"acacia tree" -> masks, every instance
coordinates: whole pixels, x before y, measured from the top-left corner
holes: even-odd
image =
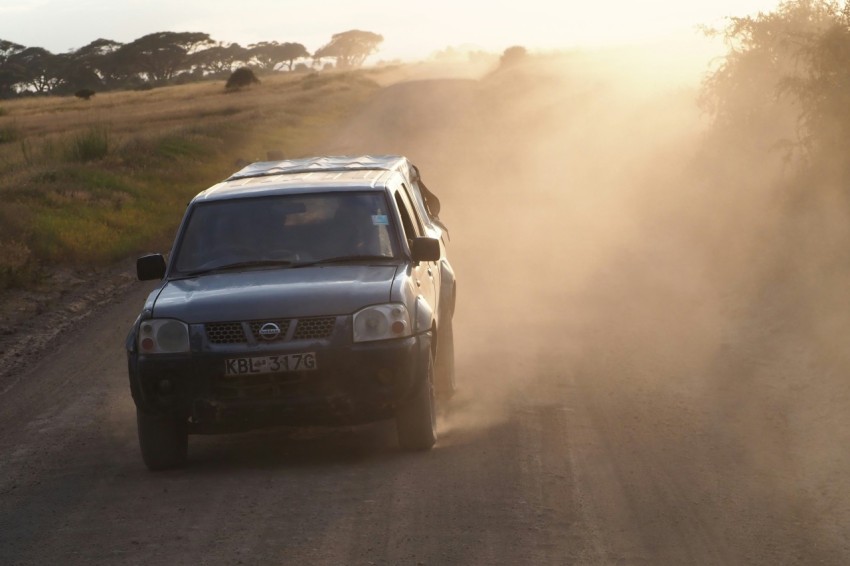
[[[244,48],[237,44],[216,43],[204,32],[158,32],[146,35],[126,44],[102,38],[70,53],[55,55],[40,47],[27,47],[0,39],[0,97],[9,97],[27,93],[68,93],[83,89],[94,90],[139,87],[153,83],[168,83],[176,78],[194,80],[213,74],[229,73],[235,67],[252,63],[261,69],[271,71],[285,67],[291,72],[296,63],[312,56],[301,43],[263,42]],[[369,32],[352,30],[335,35],[316,57],[334,58],[339,68],[359,67],[383,40],[382,36]]]
[[[187,72],[191,70],[189,55],[202,48],[214,43],[206,33],[194,32],[159,32],[149,34],[121,47],[113,55],[117,63],[123,67],[128,75],[139,75],[155,83],[163,83],[169,81],[181,72]]]
[[[836,79],[837,75],[845,74],[850,60],[834,56],[834,39],[840,41],[847,29],[846,12],[836,2],[829,0],[794,0],[783,2],[776,11],[743,18],[730,18],[727,27],[721,31],[712,30],[708,33],[722,35],[728,50],[720,65],[709,74],[704,82],[701,97],[702,106],[713,115],[716,125],[725,128],[758,132],[770,129],[797,105],[796,115],[804,129],[800,130],[801,141],[809,138],[813,132],[814,121],[805,118],[821,112],[815,108],[823,101],[823,85]]]
[[[6,40],[0,39],[0,65],[2,65],[8,58],[14,54],[19,52],[25,49],[25,46]]]
[[[310,55],[305,46],[299,43],[293,43],[287,42],[281,44],[275,41],[269,42],[260,42],[249,46],[249,53],[254,64],[263,71],[272,71],[277,69],[279,65],[286,63],[291,72],[294,62],[298,59],[309,57]]]
[[[377,51],[378,47],[383,41],[383,36],[372,32],[357,30],[351,30],[345,32],[334,34],[330,42],[317,50],[314,55],[315,60],[320,60],[325,57],[334,58],[336,62],[336,67],[341,69],[354,68],[361,66],[367,57]]]
[[[236,43],[226,44],[220,43],[208,48],[198,50],[191,54],[188,61],[194,70],[199,69],[202,75],[210,74],[214,75],[232,72],[234,68],[246,63],[251,59],[250,51]]]
[[[792,0],[784,2],[773,12],[746,18],[732,18],[723,35],[730,50],[722,63],[705,81],[702,99],[704,105],[713,115],[717,132],[731,131],[738,141],[749,141],[751,145],[777,144],[805,158],[811,169],[838,175],[843,179],[850,179],[850,157],[845,149],[850,145],[850,4],[829,0]],[[774,138],[765,140],[766,134]]]
[[[800,120],[806,143],[813,149],[829,147],[846,147],[850,140],[850,59],[850,4],[846,3],[842,9],[832,11],[824,29],[811,36],[801,50],[801,57],[806,71],[783,81],[783,88],[800,103]]]
[[[40,94],[48,94],[64,82],[65,76],[66,58],[52,53],[44,48],[36,47],[29,47],[10,56],[5,63],[11,71],[14,82],[12,87],[22,90],[27,90]]]
[[[82,89],[98,90],[104,88],[109,81],[113,79],[114,72],[111,55],[123,45],[113,40],[100,38],[70,53],[65,56],[67,62],[65,68],[65,84],[63,90],[73,92]]]
[[[309,58],[311,54],[307,50],[305,46],[299,43],[290,42],[286,42],[281,45],[280,53],[281,61],[287,63],[289,72],[293,70],[294,62],[300,59]]]
[[[13,68],[13,65],[8,63],[9,58],[25,49],[25,46],[6,40],[0,39],[0,98],[11,96],[15,94],[14,86],[18,81],[20,70]]]

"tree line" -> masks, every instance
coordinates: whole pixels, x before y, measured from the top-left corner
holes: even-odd
[[[41,47],[28,47],[0,38],[0,99],[43,94],[69,94],[83,90],[100,91],[142,88],[197,81],[207,78],[227,77],[235,68],[246,67],[265,72],[333,66],[342,70],[361,66],[367,57],[376,51],[384,38],[380,35],[369,31],[351,30],[333,35],[330,41],[311,54],[303,44],[291,42],[264,41],[243,47],[236,43],[227,44],[213,40],[208,34],[199,32],[158,32],[146,35],[126,44],[107,39],[98,39],[78,49],[56,55]]]

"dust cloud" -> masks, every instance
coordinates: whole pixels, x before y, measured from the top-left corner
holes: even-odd
[[[643,422],[642,450],[667,454],[676,448],[682,481],[707,482],[697,463],[706,457],[727,470],[710,481],[728,486],[729,509],[746,520],[754,501],[831,540],[841,540],[840,523],[848,518],[847,449],[850,442],[847,336],[850,322],[843,300],[848,280],[848,207],[839,190],[822,190],[812,199],[811,180],[794,178],[793,166],[767,144],[756,152],[740,150],[735,135],[714,135],[697,102],[705,59],[694,60],[691,71],[683,73],[683,58],[675,55],[621,58],[611,53],[539,56],[475,79],[407,81],[388,87],[334,149],[347,153],[404,153],[420,166],[425,181],[440,197],[452,240],[451,255],[459,280],[455,334],[460,390],[441,424],[444,442],[452,442],[459,431],[481,431],[511,418],[518,407],[545,404],[596,403],[621,418],[611,428]],[[357,125],[376,122],[387,126],[380,132],[359,130]]]

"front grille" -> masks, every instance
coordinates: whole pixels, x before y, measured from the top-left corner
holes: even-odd
[[[208,341],[215,344],[235,344],[247,342],[243,329],[242,324],[238,322],[229,322],[227,323],[217,323],[207,324],[205,328]]]
[[[251,331],[255,339],[254,340],[267,342],[284,340],[288,332],[291,320],[276,320],[274,321],[255,321],[250,323]],[[263,325],[268,323],[275,323],[280,329],[280,334],[272,340],[262,337],[259,332]]]
[[[312,340],[328,338],[332,335],[336,321],[336,317],[318,317],[314,318],[252,321],[247,323],[254,341],[262,343],[286,340],[291,326],[295,324],[295,331],[292,336],[291,340]],[[208,341],[213,344],[243,344],[248,342],[242,322],[222,322],[205,324],[205,330]],[[260,336],[260,330],[262,326],[270,322],[279,325],[281,332],[274,340],[268,340]]]
[[[315,318],[299,319],[293,339],[297,340],[318,339],[325,338],[331,335],[336,320],[335,317],[324,317],[320,318]]]

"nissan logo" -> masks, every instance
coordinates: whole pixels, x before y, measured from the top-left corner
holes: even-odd
[[[281,331],[280,327],[277,324],[269,322],[262,325],[259,330],[259,336],[266,340],[274,340],[280,335]]]

